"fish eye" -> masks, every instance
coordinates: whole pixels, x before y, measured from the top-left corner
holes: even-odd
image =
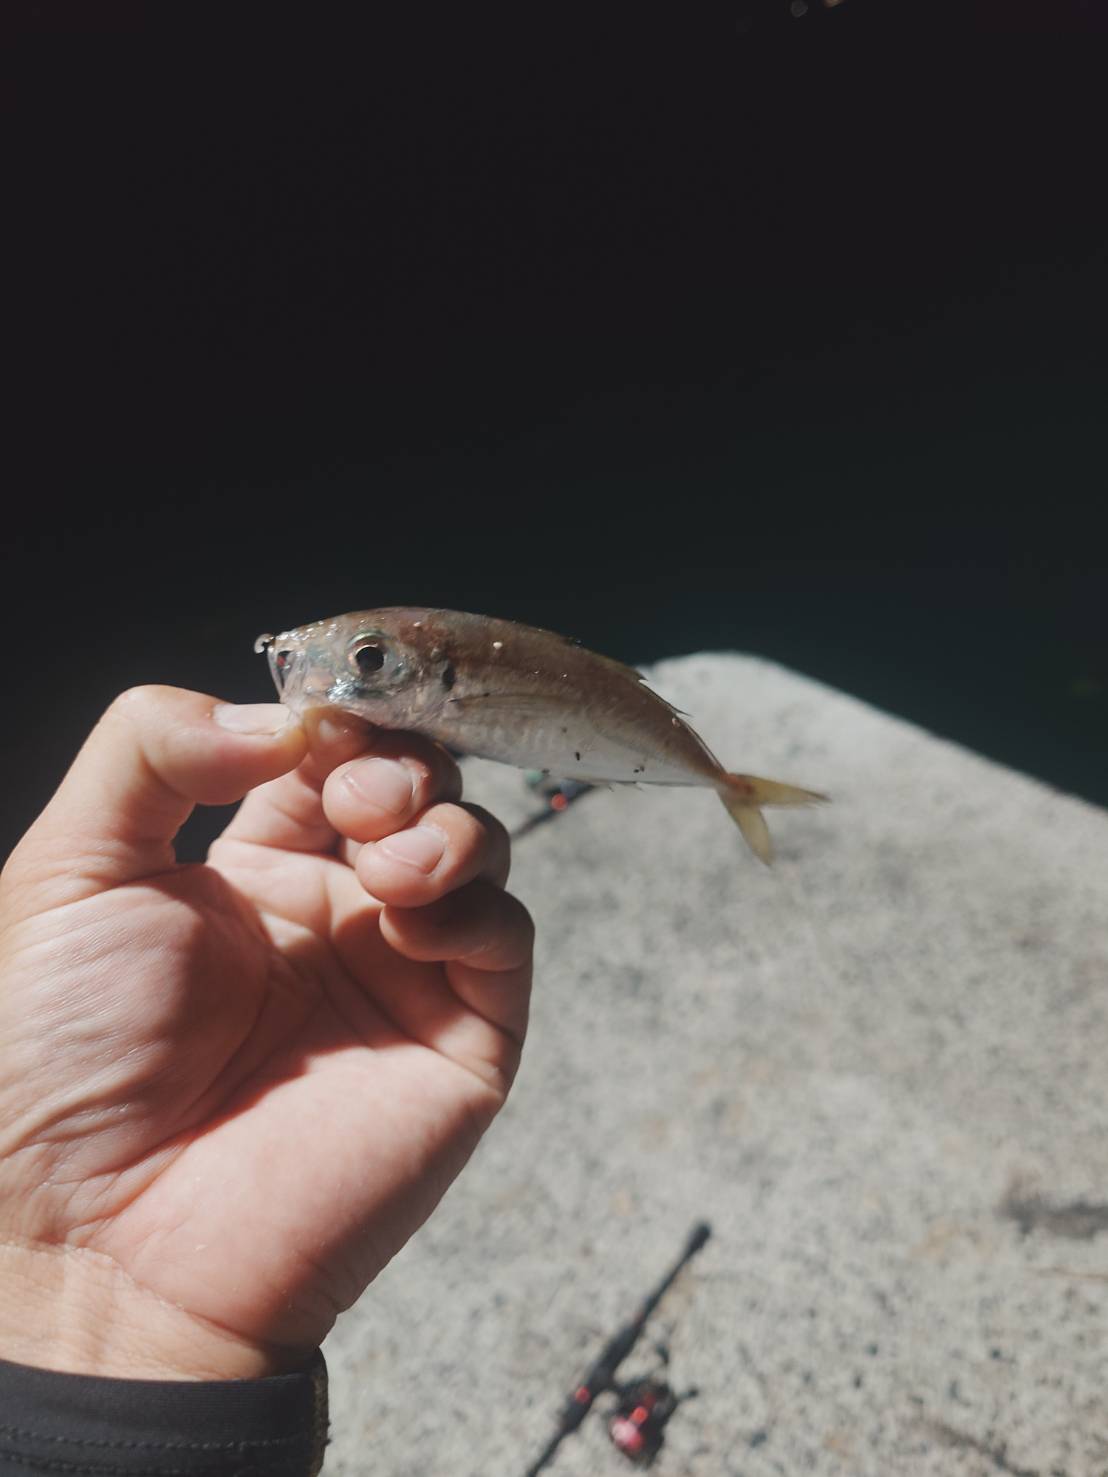
[[[367,635],[358,638],[352,643],[348,652],[348,661],[362,679],[372,679],[384,672],[391,677],[397,664],[386,642],[378,635]]]
[[[353,653],[354,661],[361,675],[366,676],[374,675],[382,669],[385,659],[385,653],[379,646],[368,644],[359,648]]]

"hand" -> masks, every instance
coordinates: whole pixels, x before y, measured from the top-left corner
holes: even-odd
[[[55,796],[13,853],[0,881],[0,1358],[91,1373],[172,1378],[251,1377],[297,1367],[435,1206],[505,1099],[517,1066],[527,1017],[533,927],[523,907],[503,890],[510,860],[506,832],[488,813],[458,804],[460,773],[443,750],[412,735],[370,730],[353,719],[318,718],[306,731],[276,704],[236,709],[196,693],[152,686],[124,694],[99,722]],[[227,803],[247,797],[204,865],[176,865],[171,841],[195,803]]]

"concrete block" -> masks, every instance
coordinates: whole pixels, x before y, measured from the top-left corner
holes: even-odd
[[[723,653],[661,663],[651,676],[728,766],[829,791],[832,806],[768,814],[778,851],[772,871],[755,861],[711,791],[600,789],[519,841],[512,883],[539,924],[538,968],[528,1048],[512,1100],[438,1212],[328,1339],[334,1432],[327,1473],[467,1477],[522,1474],[546,1441],[563,1398],[704,1217],[715,1233],[657,1313],[622,1375],[649,1370],[652,1340],[669,1343],[673,1385],[700,1389],[671,1419],[658,1473],[870,1477],[1003,1471],[1089,1477],[1108,1471],[1108,815],[795,674],[753,658]],[[606,1437],[603,1399],[550,1468],[561,1477],[601,1477],[631,1470]],[[467,760],[467,793],[516,824],[535,806],[517,771]]]

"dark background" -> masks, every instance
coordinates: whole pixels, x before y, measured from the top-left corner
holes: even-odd
[[[103,705],[129,683],[167,681],[246,701],[271,696],[254,635],[348,609],[391,603],[439,603],[547,624],[632,662],[711,647],[762,653],[1100,803],[1108,802],[1108,636],[1105,623],[1105,9],[1095,4],[737,3],[696,6],[400,7],[399,17],[363,8],[10,4],[3,23],[8,490],[3,522],[5,849],[34,815]]]

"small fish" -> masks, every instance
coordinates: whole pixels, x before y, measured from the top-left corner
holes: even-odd
[[[648,687],[640,673],[554,633],[495,618],[444,610],[396,607],[350,613],[258,638],[254,651],[265,652],[281,700],[299,715],[312,708],[334,707],[386,728],[415,731],[463,753],[587,783],[628,783],[714,787],[753,852],[767,864],[772,856],[769,835],[760,806],[812,804],[827,797],[789,784],[726,771],[680,713]]]

